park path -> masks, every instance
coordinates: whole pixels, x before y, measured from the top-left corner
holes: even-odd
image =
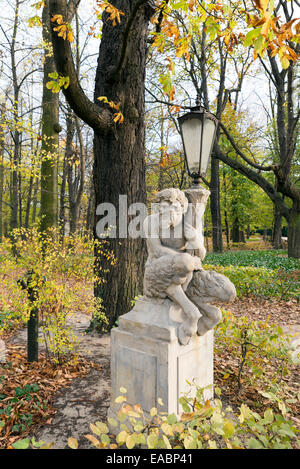
[[[83,378],[77,378],[67,387],[61,390],[54,396],[53,405],[56,413],[50,423],[40,427],[33,435],[38,441],[53,442],[55,449],[66,449],[68,438],[74,436],[79,442],[80,448],[91,448],[90,444],[83,435],[91,433],[89,424],[105,420],[110,400],[110,334],[100,336],[96,333],[84,334],[90,323],[89,319],[86,315],[78,314],[71,319],[74,332],[79,337],[81,355],[87,359],[95,362],[101,366],[101,370],[93,369]],[[284,333],[293,335],[291,345],[294,350],[293,354],[300,353],[300,325],[295,325],[289,326],[283,326]],[[26,329],[19,332],[9,341],[14,344],[26,345]]]
[[[85,330],[89,327],[90,319],[85,315],[79,314],[75,317],[71,318],[73,329],[80,342],[80,354],[85,358],[101,365],[101,370],[97,369],[92,369],[87,375],[82,378],[77,378],[72,381],[71,385],[58,391],[53,400],[53,408],[57,411],[50,423],[40,427],[32,436],[37,440],[49,443],[54,442],[53,449],[66,449],[68,438],[72,436],[78,439],[81,448],[91,448],[91,445],[83,435],[91,433],[89,424],[105,420],[110,398],[110,336],[107,334],[100,336],[96,333],[85,334]],[[26,329],[17,333],[9,342],[13,344],[26,345],[27,341],[26,333]],[[43,348],[41,343],[40,349],[42,352]]]

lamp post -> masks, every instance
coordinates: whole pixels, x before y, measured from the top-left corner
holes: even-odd
[[[196,106],[190,108],[190,111],[178,118],[179,126],[184,149],[186,171],[193,180],[193,186],[195,187],[199,186],[201,177],[206,175],[211,154],[216,134],[218,124],[218,120],[215,116],[200,105],[200,100],[198,96],[196,103]]]

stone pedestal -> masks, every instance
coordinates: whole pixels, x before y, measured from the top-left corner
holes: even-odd
[[[5,343],[4,341],[0,339],[0,364],[5,364],[6,362],[6,348]]]
[[[127,400],[130,405],[139,404],[147,415],[152,407],[158,407],[158,398],[162,399],[164,406],[159,406],[161,411],[180,415],[182,410],[177,401],[182,395],[191,389],[187,381],[196,383],[201,387],[211,386],[204,393],[204,399],[213,399],[213,330],[209,331],[203,336],[193,336],[188,345],[183,346],[178,343],[177,334],[178,327],[183,320],[181,309],[168,299],[150,299],[145,296],[137,300],[134,309],[119,318],[119,327],[112,330],[111,335],[111,367],[112,389],[111,404],[108,415],[115,418],[120,406],[113,401],[120,395],[120,387],[125,387],[127,391]]]

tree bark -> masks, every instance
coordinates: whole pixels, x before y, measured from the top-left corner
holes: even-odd
[[[282,216],[279,210],[274,205],[274,216],[273,233],[272,242],[275,249],[282,249]]]
[[[22,228],[23,224],[23,213],[22,194],[22,175],[20,171],[18,173],[18,192],[19,218],[19,227]],[[19,155],[21,156],[21,146],[20,149]],[[21,158],[19,161],[19,166],[21,162]]]
[[[32,216],[31,220],[32,224],[34,224],[36,219],[37,205],[38,200],[39,184],[39,179],[38,177],[35,179],[33,193],[32,212]]]
[[[65,235],[66,210],[65,209],[66,201],[65,203],[66,193],[66,187],[68,175],[69,168],[69,164],[71,164],[71,157],[73,153],[72,145],[73,137],[74,139],[75,127],[74,116],[72,110],[69,108],[66,117],[66,144],[64,156],[63,167],[62,181],[61,185],[60,198],[59,225],[61,242]]]
[[[299,259],[300,257],[300,200],[294,200],[290,213],[290,216],[288,224],[288,256]]]
[[[80,206],[83,192],[84,188],[85,166],[85,154],[84,145],[81,128],[80,127],[79,120],[75,115],[74,122],[79,142],[79,151],[77,148],[76,150],[79,154],[79,167],[75,169],[70,157],[67,163],[67,168],[69,196],[70,234],[76,233],[80,211]]]
[[[64,154],[63,163],[63,169],[61,185],[60,192],[59,215],[59,227],[60,239],[62,243],[65,236],[65,201],[66,193],[67,171],[67,162],[66,153]]]
[[[17,33],[19,21],[19,12],[20,0],[16,0],[15,7],[15,13],[13,31],[11,46],[11,64],[13,84],[14,101],[14,105],[13,110],[15,130],[14,131],[14,145],[13,160],[12,183],[12,201],[11,224],[11,230],[16,229],[18,226],[18,170],[20,158],[20,131],[18,130],[19,110],[19,87],[17,75],[17,71],[16,56],[15,50]]]
[[[58,93],[53,93],[52,90],[47,88],[46,84],[50,80],[49,74],[55,72],[55,66],[53,56],[49,54],[48,48],[46,47],[44,55],[43,90],[42,107],[43,111],[42,118],[42,153],[41,176],[41,232],[45,232],[49,228],[57,226],[58,204],[57,156],[59,141],[59,97]],[[46,45],[51,43],[49,8],[49,0],[45,0],[42,17],[43,29],[43,39]]]
[[[100,203],[109,202],[116,206],[117,218],[127,216],[119,210],[119,194],[126,195],[128,206],[134,202],[146,203],[144,149],[145,151],[144,98],[144,87],[148,24],[149,18],[143,7],[137,15],[135,22],[135,26],[128,39],[127,59],[119,80],[111,82],[108,78],[107,71],[116,67],[116,60],[119,54],[119,48],[124,36],[124,27],[116,28],[106,22],[104,24],[97,71],[96,75],[95,102],[99,96],[107,96],[115,102],[120,102],[124,117],[124,123],[116,126],[105,136],[95,132],[94,147],[95,162],[94,167],[94,183],[96,208]],[[118,238],[109,240],[109,247],[114,253],[117,259],[116,267],[107,266],[110,270],[104,275],[107,288],[95,287],[95,294],[102,297],[105,310],[109,317],[110,326],[113,325],[118,316],[129,311],[131,306],[131,300],[137,295],[142,293],[143,270],[145,257],[145,244],[143,239]],[[113,3],[129,16],[132,12],[138,1],[122,1],[118,0]],[[96,263],[103,264],[103,260],[95,253]]]
[[[240,230],[239,221],[237,217],[234,220],[231,231],[231,239],[233,243],[239,243],[240,241]]]
[[[86,230],[88,234],[89,238],[91,236],[95,222],[95,201],[94,190],[93,181],[91,181],[90,185],[89,194],[89,198],[87,211],[86,220]]]
[[[26,209],[25,219],[25,223],[24,224],[26,229],[28,229],[29,225],[30,208],[31,206],[32,199],[33,181],[33,175],[30,176],[29,184],[27,200]]]
[[[226,238],[227,248],[229,251],[230,247],[230,235],[229,231],[228,214],[227,194],[227,187],[226,174],[224,168],[223,169],[222,175],[223,177],[223,184],[224,204],[224,218],[225,228]]]
[[[119,217],[119,194],[128,196],[128,205],[135,202],[146,202],[144,149],[144,87],[148,26],[149,20],[154,11],[147,0],[113,0],[112,4],[126,14],[121,17],[121,23],[114,26],[108,19],[108,15],[104,12],[102,35],[96,77],[94,103],[89,100],[81,88],[72,57],[70,44],[58,37],[56,32],[52,30],[52,39],[57,70],[61,75],[70,77],[70,86],[63,91],[68,102],[76,114],[94,130],[94,182],[96,206],[104,202],[110,202],[115,206]],[[143,239],[123,238],[119,232],[117,239],[109,239],[108,247],[113,251],[117,259],[117,266],[113,267],[95,250],[95,272],[104,276],[104,285],[95,284],[95,295],[102,298],[104,308],[111,327],[115,322],[116,318],[130,309],[132,300],[141,290],[145,252],[145,244]],[[113,123],[114,113],[110,107],[98,101],[99,96],[106,96],[109,100],[119,104],[124,117],[124,124]],[[65,19],[67,15],[66,0],[50,0],[50,15],[62,14]],[[95,226],[93,235],[97,238]],[[117,233],[119,227],[117,222]]]

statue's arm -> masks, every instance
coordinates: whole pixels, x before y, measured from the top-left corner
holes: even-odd
[[[144,230],[147,240],[148,250],[150,255],[157,258],[166,255],[170,255],[179,254],[176,250],[163,246],[159,237],[159,221],[157,215],[158,214],[154,214],[149,216],[145,219],[144,226]]]
[[[200,231],[195,228],[191,225],[189,223],[185,222],[184,227],[184,234],[187,241],[186,249],[202,249],[204,246],[204,242],[203,237],[200,232]]]

